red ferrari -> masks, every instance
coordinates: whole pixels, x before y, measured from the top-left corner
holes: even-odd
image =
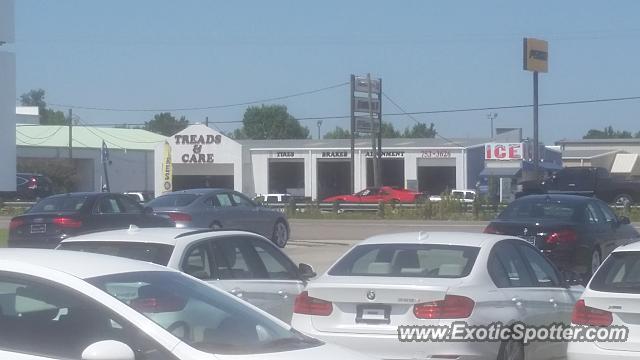
[[[329,202],[333,203],[337,202],[354,203],[379,203],[380,201],[385,202],[411,203],[415,202],[418,198],[423,197],[423,193],[417,192],[412,190],[388,186],[384,186],[380,188],[368,188],[352,195],[340,195],[329,197],[323,200],[323,202]]]

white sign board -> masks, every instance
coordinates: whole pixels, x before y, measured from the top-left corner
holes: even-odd
[[[357,112],[364,112],[368,113],[370,112],[369,105],[369,99],[365,97],[356,97],[353,99],[354,103],[354,111]],[[374,113],[378,113],[380,108],[380,104],[379,99],[372,99],[372,107],[371,111]]]
[[[362,92],[367,93],[369,92],[368,79],[365,77],[356,77],[354,86],[354,90],[357,92]],[[380,83],[379,79],[371,79],[371,92],[375,94],[379,93],[380,91]]]
[[[486,143],[485,146],[485,160],[522,160],[523,158],[524,150],[523,152],[524,147],[523,143]]]

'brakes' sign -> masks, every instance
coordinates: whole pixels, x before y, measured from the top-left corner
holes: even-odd
[[[485,160],[522,160],[523,158],[524,148],[523,143],[486,143],[485,146]]]

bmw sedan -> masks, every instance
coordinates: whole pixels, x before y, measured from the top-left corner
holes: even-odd
[[[284,248],[288,242],[290,231],[289,225],[285,213],[260,206],[239,192],[226,189],[191,189],[171,193],[157,197],[146,205],[156,214],[167,217],[175,222],[177,227],[203,228],[241,230],[255,232],[272,240],[277,246]]]
[[[548,326],[557,322],[569,324],[573,306],[583,290],[583,286],[573,286],[564,280],[553,265],[532,246],[523,240],[508,236],[461,233],[420,233],[389,234],[372,237],[356,245],[332,266],[327,273],[310,283],[305,291],[296,300],[292,325],[297,329],[313,337],[364,352],[379,359],[456,359],[460,360],[495,359],[549,359],[562,358],[566,351],[566,342],[533,342],[525,345],[520,341],[448,341],[446,337],[422,338],[401,338],[403,329],[446,327],[448,331],[457,323],[487,327],[498,322],[505,325],[520,322],[530,327]]]
[[[353,352],[304,335],[273,317],[229,294],[179,272],[158,265],[110,256],[63,251],[20,249],[1,249],[0,255],[0,359],[23,360],[60,360],[67,359],[90,360],[102,359],[117,360],[207,360],[215,359],[237,360],[292,360],[296,359],[318,360],[328,358],[362,360],[367,358]]]

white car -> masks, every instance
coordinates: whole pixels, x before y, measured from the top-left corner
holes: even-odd
[[[400,326],[451,325],[455,322],[463,321],[471,325],[489,325],[494,322],[501,322],[507,326],[519,321],[530,326],[550,325],[558,320],[570,324],[572,308],[584,288],[568,286],[552,264],[543,257],[538,250],[523,240],[506,236],[463,233],[428,233],[421,232],[383,235],[370,238],[358,244],[341,258],[323,275],[309,284],[306,290],[297,299],[292,322],[293,327],[311,336],[360,351],[381,359],[522,359],[522,355],[528,360],[561,357],[565,356],[566,344],[542,342],[526,344],[515,342],[399,342]]]
[[[628,338],[624,341],[593,341],[573,342],[569,344],[567,358],[571,360],[640,359],[640,243],[633,243],[616,249],[606,259],[594,275],[574,310],[572,323],[577,325],[601,327],[622,326],[628,328]]]
[[[467,204],[473,203],[476,197],[476,191],[472,190],[452,190],[450,196],[451,199],[459,201],[463,203],[469,203]],[[429,197],[429,201],[434,202],[438,202],[442,201],[442,196],[438,195],[433,195]]]
[[[302,264],[297,266],[276,246],[269,240],[259,235],[242,231],[235,231],[203,229],[199,230],[175,228],[139,228],[132,226],[127,230],[117,230],[81,235],[67,239],[59,245],[58,249],[98,253],[118,256],[151,262],[179,270],[223,289],[249,302],[286,322],[290,322],[295,298],[304,288],[308,279],[316,275],[310,265]]]
[[[224,292],[174,270],[153,264],[110,256],[63,251],[12,249],[1,249],[0,255],[0,360],[51,360],[66,359],[89,360],[203,360],[297,359],[316,360],[329,358],[340,359],[366,359],[363,356],[303,335],[270,315]]]

